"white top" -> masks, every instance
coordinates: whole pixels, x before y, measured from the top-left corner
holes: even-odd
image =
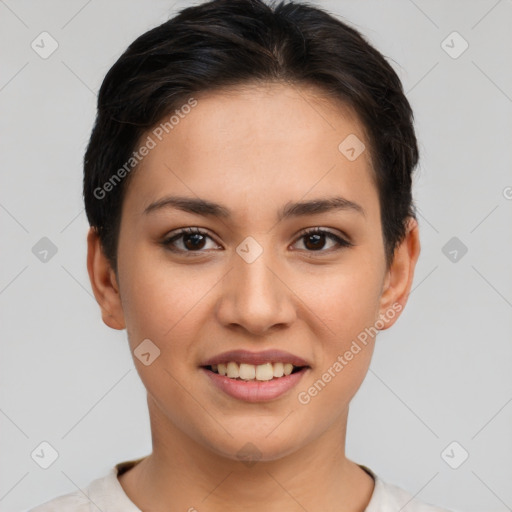
[[[106,475],[91,482],[83,491],[77,490],[68,494],[57,497],[28,511],[29,512],[89,512],[93,509],[105,512],[142,512],[127,496],[117,477],[119,471],[124,472],[143,459],[138,459],[117,464]],[[450,512],[450,511],[426,504],[414,498],[411,494],[400,488],[385,482],[366,466],[359,466],[372,476],[375,482],[374,490],[365,512]]]

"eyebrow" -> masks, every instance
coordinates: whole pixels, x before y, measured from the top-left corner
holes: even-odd
[[[278,212],[277,219],[279,221],[290,218],[325,213],[333,211],[348,211],[355,212],[363,216],[367,215],[361,205],[340,196],[333,196],[335,197],[322,198],[299,202],[289,202]],[[220,204],[204,199],[179,196],[167,196],[152,203],[144,209],[145,214],[168,208],[177,209],[190,213],[204,216],[221,218],[229,220],[232,216],[231,211],[227,208]]]

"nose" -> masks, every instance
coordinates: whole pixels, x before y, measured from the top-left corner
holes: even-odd
[[[254,261],[249,263],[237,254],[233,254],[233,268],[224,278],[222,282],[222,292],[216,310],[218,320],[227,328],[239,328],[256,335],[264,335],[273,330],[290,326],[296,318],[296,309],[294,305],[294,294],[287,283],[282,268],[276,262],[270,250],[266,250]]]

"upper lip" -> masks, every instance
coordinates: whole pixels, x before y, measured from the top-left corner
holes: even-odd
[[[209,366],[221,363],[227,363],[232,361],[242,363],[256,365],[279,362],[284,363],[290,363],[296,366],[309,366],[305,360],[297,356],[282,350],[273,349],[257,352],[255,352],[239,349],[225,352],[212,357],[203,362],[200,366]]]

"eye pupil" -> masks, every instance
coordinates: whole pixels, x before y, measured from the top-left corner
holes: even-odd
[[[201,243],[205,244],[204,243],[204,238],[205,238],[202,234],[198,233],[192,233],[194,234],[189,234],[183,235],[184,240],[184,244],[187,249],[198,249],[202,248]],[[193,241],[191,245],[186,242],[192,241],[190,240],[194,237],[194,243]]]
[[[317,249],[322,248],[325,242],[325,240],[321,240],[326,236],[322,234],[311,234],[306,237],[306,241],[313,240],[314,240],[313,245],[313,247],[310,247],[308,243],[305,244],[308,249]],[[319,242],[323,242],[321,243],[319,245]]]

